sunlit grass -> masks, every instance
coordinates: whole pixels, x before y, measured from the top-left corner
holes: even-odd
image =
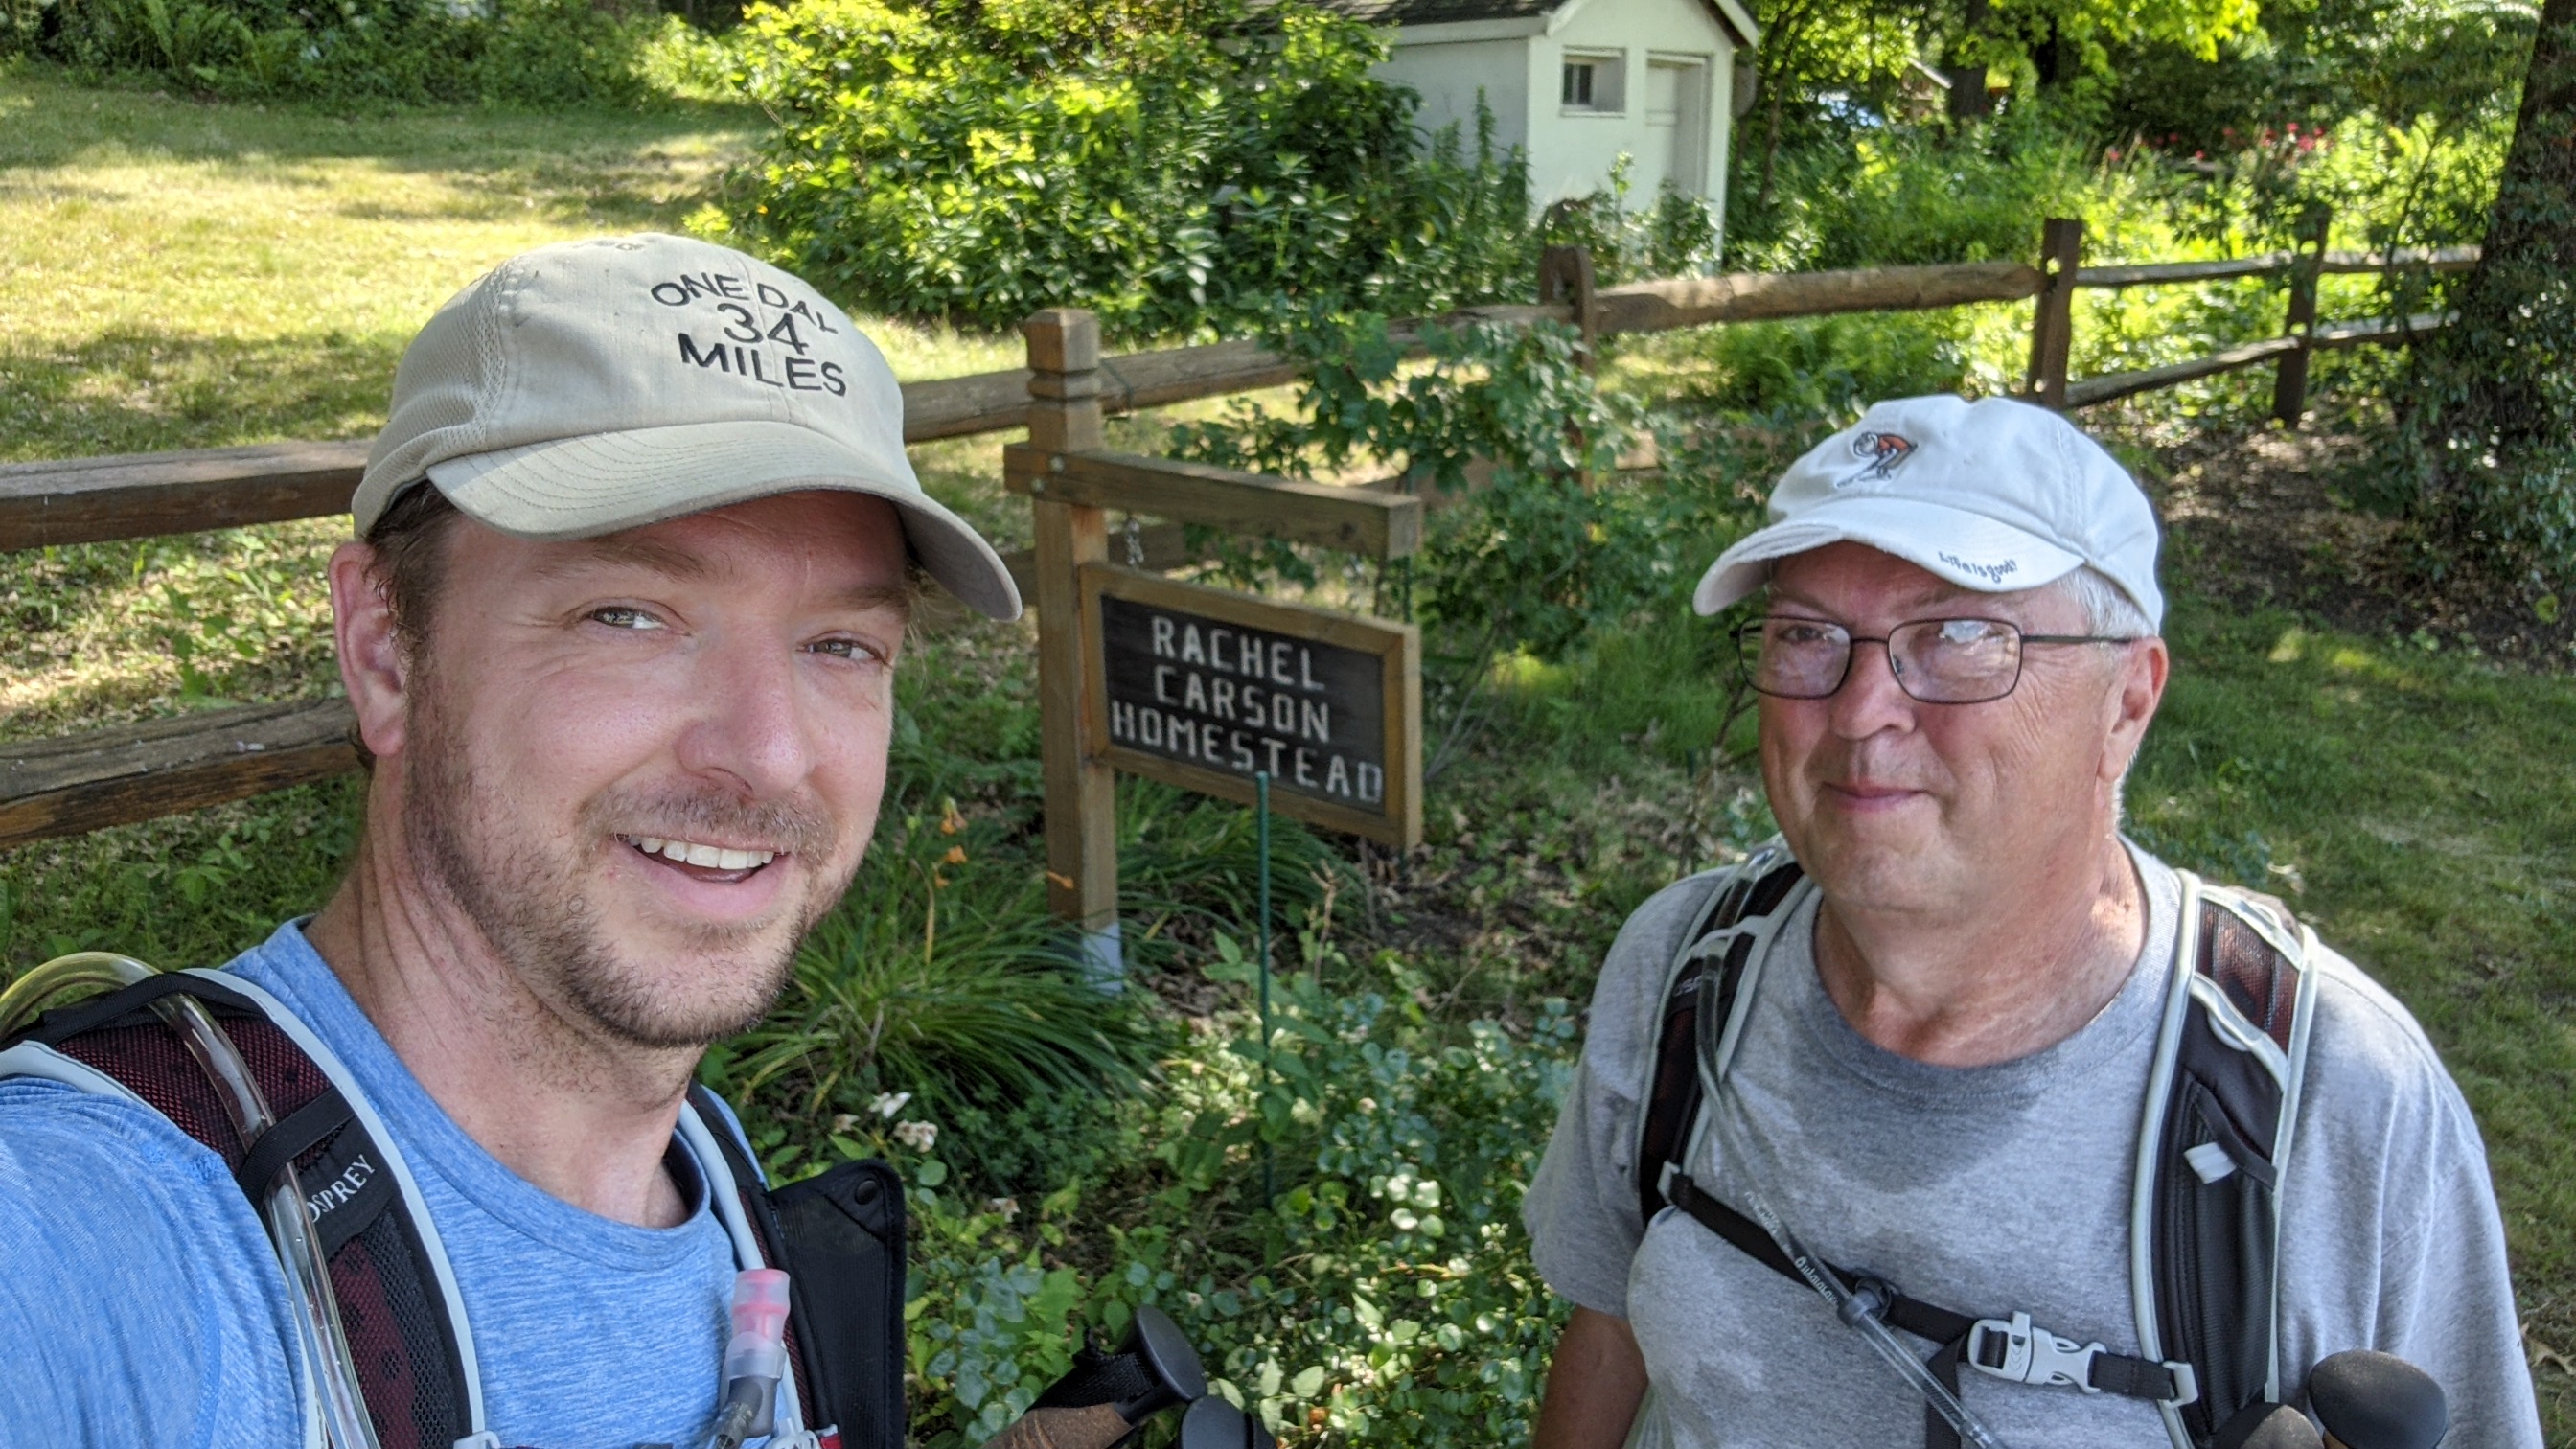
[[[400,350],[438,304],[502,258],[544,243],[639,229],[679,229],[722,169],[745,156],[760,117],[740,106],[536,116],[456,109],[350,119],[242,105],[205,105],[141,90],[83,88],[40,66],[0,70],[0,462],[368,435],[381,425]],[[296,698],[331,687],[322,565],[345,525],[320,521],[0,556],[0,739],[42,736],[210,703]],[[862,318],[901,376],[922,379],[1016,365],[1020,341]],[[920,450],[926,483],[951,504],[1004,523],[987,443],[970,440]]]
[[[641,229],[679,230],[719,171],[745,155],[760,117],[743,107],[533,116],[456,109],[348,119],[238,105],[204,105],[141,91],[84,89],[38,67],[0,75],[0,461],[366,434],[378,426],[401,347],[439,303],[501,259],[542,243]],[[1013,365],[1019,341],[862,319],[903,378],[935,377]]]

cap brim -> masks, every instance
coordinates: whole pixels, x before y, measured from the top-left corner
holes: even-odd
[[[808,489],[842,490],[880,498],[897,508],[912,555],[932,578],[967,605],[996,620],[1017,618],[1021,597],[1001,559],[979,533],[897,471],[804,427],[784,422],[737,420],[586,435],[449,459],[429,466],[428,477],[462,512],[503,533],[540,540],[589,537],[777,494]]]
[[[1727,549],[1703,576],[1694,593],[1696,612],[1712,616],[1753,593],[1766,583],[1777,560],[1839,542],[1854,542],[1898,557],[1963,588],[1984,592],[2010,592],[2042,586],[2076,569],[2083,557],[2015,527],[1976,513],[1913,499],[1868,495],[1830,501],[1804,511],[1795,518],[1757,530]]]

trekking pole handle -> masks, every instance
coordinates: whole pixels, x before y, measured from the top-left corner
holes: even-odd
[[[1109,1449],[1131,1432],[1132,1427],[1113,1405],[1032,1409],[1005,1429],[983,1449]]]
[[[2384,1352],[2351,1350],[2329,1356],[2313,1366],[2308,1377],[2307,1394],[2329,1449],[2431,1449],[2442,1442],[2449,1426],[2446,1397],[2438,1382],[2417,1366]]]

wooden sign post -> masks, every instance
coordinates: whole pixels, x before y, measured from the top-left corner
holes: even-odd
[[[1118,924],[1113,772],[1086,731],[1084,649],[1079,627],[1078,570],[1107,559],[1106,517],[1101,507],[1036,496],[1033,501],[1042,769],[1050,908],[1080,931],[1084,971],[1095,980],[1116,980],[1124,971]],[[1103,418],[1098,396],[1099,332],[1095,315],[1080,309],[1048,309],[1024,323],[1030,370],[1029,447],[1056,454],[1096,451],[1103,446]]]
[[[1423,506],[1417,497],[1299,482],[1213,466],[1110,452],[1103,447],[1098,322],[1082,309],[1047,309],[1024,322],[1030,369],[1029,443],[1005,448],[1005,486],[1032,499],[1045,819],[1050,908],[1080,931],[1085,969],[1104,983],[1120,976],[1113,776],[1118,768],[1249,803],[1258,773],[1270,774],[1276,807],[1311,822],[1409,848],[1421,838],[1419,637],[1411,626],[1277,603],[1108,567],[1108,508],[1390,560],[1414,553],[1422,544]]]

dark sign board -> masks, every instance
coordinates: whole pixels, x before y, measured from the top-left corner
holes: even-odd
[[[1122,770],[1249,802],[1258,772],[1270,773],[1273,807],[1302,819],[1408,848],[1421,838],[1418,632],[1407,625],[1278,603],[1093,564],[1082,571],[1092,733],[1109,762]]]

